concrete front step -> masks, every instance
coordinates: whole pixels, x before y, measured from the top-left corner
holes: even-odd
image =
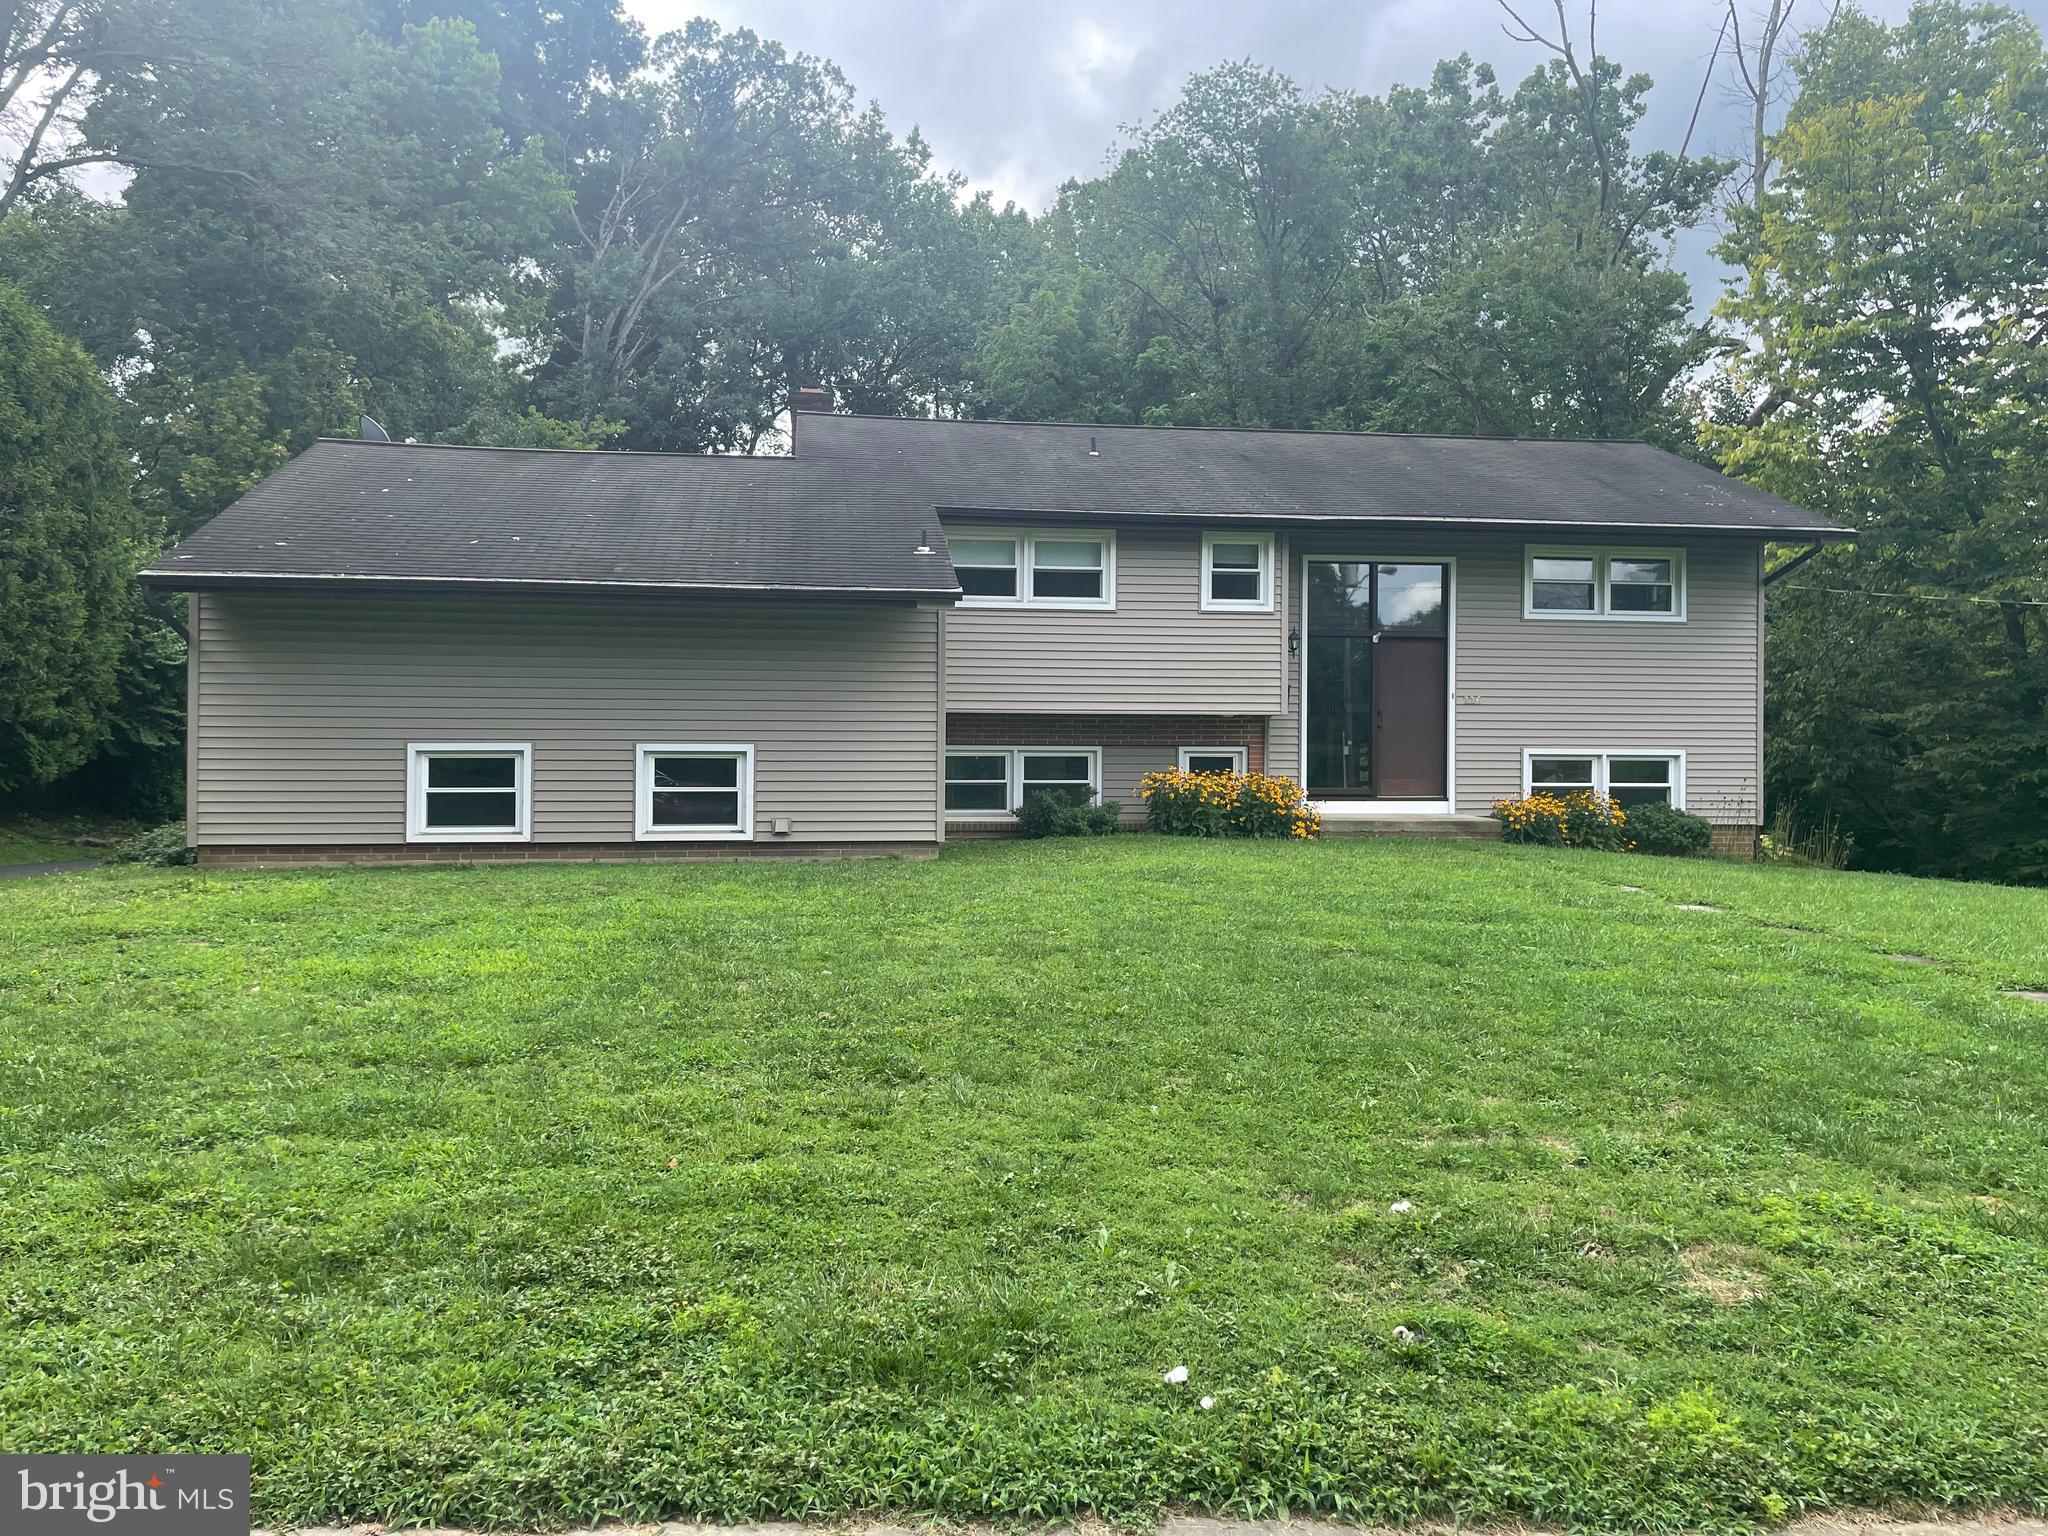
[[[1473,815],[1361,816],[1340,817],[1325,814],[1322,821],[1322,836],[1327,837],[1370,836],[1402,836],[1456,839],[1499,840],[1500,826],[1491,816]]]

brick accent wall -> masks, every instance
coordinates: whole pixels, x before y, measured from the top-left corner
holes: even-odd
[[[1709,850],[1713,856],[1747,860],[1755,858],[1758,828],[1750,825],[1713,824]]]
[[[952,713],[947,716],[947,746],[1093,746],[1105,749],[1148,749],[1157,756],[1151,768],[1173,768],[1181,746],[1246,747],[1248,771],[1262,772],[1267,720],[1260,716],[1161,715],[1069,715]]]
[[[822,860],[849,858],[933,858],[940,851],[938,843],[803,843],[758,841],[750,842],[397,844],[203,847],[196,852],[199,867],[233,869],[302,866],[563,862],[699,862],[746,859]]]
[[[1092,747],[1101,749],[1102,798],[1121,804],[1126,826],[1142,825],[1144,812],[1135,790],[1144,773],[1175,767],[1181,747],[1244,748],[1248,771],[1262,772],[1268,723],[1262,716],[1001,713],[953,712],[947,716],[947,745],[952,751],[980,747]],[[1015,826],[1007,816],[988,820],[949,819],[946,836],[950,842],[1011,835]]]

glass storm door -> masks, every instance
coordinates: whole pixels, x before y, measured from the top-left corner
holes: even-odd
[[[1310,559],[1307,564],[1306,713],[1308,790],[1314,798],[1381,797],[1396,799],[1442,799],[1447,795],[1448,569],[1445,565]]]

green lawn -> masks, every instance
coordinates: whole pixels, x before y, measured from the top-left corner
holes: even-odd
[[[1142,1517],[1169,1504],[1645,1528],[1762,1526],[1815,1506],[2048,1500],[2048,1010],[1999,991],[2048,984],[2048,893],[1475,845],[1357,841],[1260,847],[1123,840],[957,848],[936,864],[594,866],[236,875],[126,869],[0,885],[0,1442],[14,1450],[248,1450],[260,1521],[541,1523],[609,1516],[827,1514],[866,1509]]]
[[[81,845],[74,839],[83,834],[121,835],[126,828],[111,829],[96,822],[73,818],[29,816],[0,819],[0,867],[7,866],[104,857],[106,849]]]

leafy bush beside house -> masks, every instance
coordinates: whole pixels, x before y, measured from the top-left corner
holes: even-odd
[[[1628,817],[1616,800],[1582,790],[1560,795],[1541,791],[1522,798],[1504,798],[1493,803],[1492,814],[1500,825],[1502,842],[1559,846],[1618,852],[1629,846],[1623,829]]]
[[[1650,802],[1626,813],[1626,843],[1631,850],[1648,854],[1685,855],[1702,852],[1711,845],[1712,825],[1703,818],[1659,802]]]
[[[1294,780],[1259,774],[1172,770],[1149,773],[1139,782],[1139,796],[1146,801],[1148,829],[1168,836],[1313,839],[1320,831],[1320,814],[1308,805],[1305,792]]]
[[[1018,833],[1023,838],[1039,838],[1060,836],[1098,836],[1114,834],[1120,829],[1121,806],[1115,801],[1094,805],[1084,796],[1059,787],[1035,790],[1027,796],[1017,813]]]
[[[196,862],[196,851],[188,845],[185,824],[181,821],[162,824],[124,839],[116,845],[109,856],[111,863],[137,863],[165,867],[184,865]]]

